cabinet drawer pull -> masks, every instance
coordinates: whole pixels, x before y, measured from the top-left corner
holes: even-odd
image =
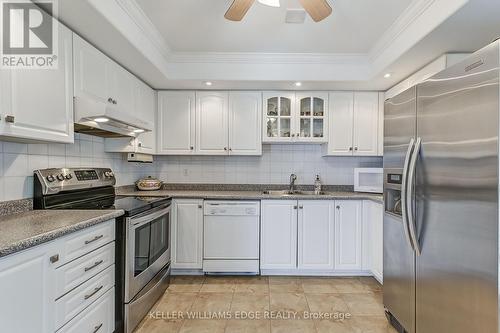
[[[57,254],[52,256],[51,256],[49,260],[50,260],[51,263],[55,263],[59,261],[59,255]]]
[[[94,331],[91,333],[95,333],[97,332],[103,327],[103,323],[102,323],[99,325],[94,327]]]
[[[94,289],[91,293],[84,296],[84,299],[87,300],[93,296],[100,291],[103,287],[103,285],[101,285],[101,286]]]
[[[104,262],[104,260],[100,260],[100,261],[95,262],[92,266],[88,267],[85,268],[84,271],[87,272],[99,266],[100,265]]]
[[[85,241],[85,245],[87,245],[96,241],[104,237],[104,235],[100,234],[102,235],[97,236],[90,240]]]

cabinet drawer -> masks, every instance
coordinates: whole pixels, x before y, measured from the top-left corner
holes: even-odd
[[[110,242],[114,241],[115,235],[114,220],[113,220],[81,231],[72,236],[65,239],[62,252],[60,266],[86,254]]]
[[[93,277],[114,263],[115,259],[115,243],[111,242],[103,247],[96,250],[63,266],[59,267],[56,271],[56,299]]]
[[[85,310],[82,312],[67,324],[60,329],[57,333],[113,333],[115,324],[115,320],[114,295],[115,289],[112,288]]]
[[[55,311],[56,321],[56,328],[59,328],[77,315],[110,289],[114,286],[115,272],[115,266],[112,265],[96,276],[56,301],[56,307]]]

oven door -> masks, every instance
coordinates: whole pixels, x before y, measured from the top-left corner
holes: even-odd
[[[170,245],[170,214],[171,208],[169,204],[147,212],[140,215],[127,218],[127,239],[125,280],[126,284],[125,291],[125,302],[129,303],[154,277],[159,272],[170,262],[170,254],[171,250]]]

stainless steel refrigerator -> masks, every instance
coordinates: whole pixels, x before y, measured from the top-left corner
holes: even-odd
[[[499,117],[500,107],[499,74],[500,43],[495,42],[435,76],[387,101],[385,105],[384,180],[385,209],[384,220],[384,306],[393,325],[409,333],[499,333]]]

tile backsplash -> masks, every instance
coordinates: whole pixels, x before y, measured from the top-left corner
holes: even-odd
[[[382,159],[378,157],[322,157],[320,145],[263,145],[263,156],[156,156],[153,164],[128,163],[124,154],[104,152],[104,142],[102,138],[75,133],[75,144],[25,144],[0,141],[0,201],[14,200],[33,197],[33,170],[54,167],[111,167],[117,176],[117,185],[127,185],[146,175],[153,175],[168,183],[211,183],[234,184],[287,184],[291,173],[298,175],[297,184],[313,184],[315,175],[319,173],[323,184],[334,185],[353,185],[353,169],[357,167],[382,167]]]

